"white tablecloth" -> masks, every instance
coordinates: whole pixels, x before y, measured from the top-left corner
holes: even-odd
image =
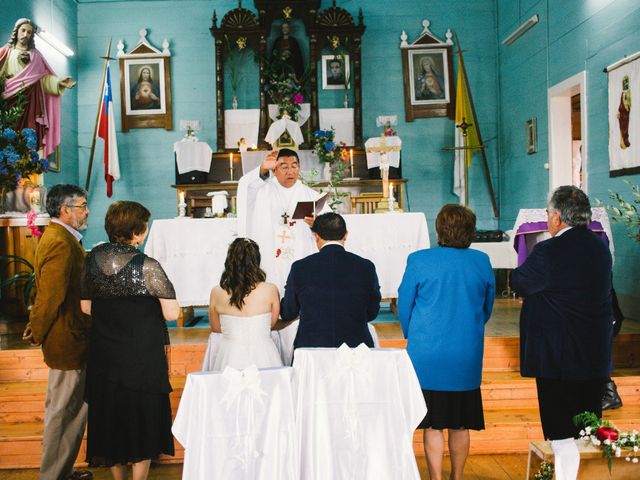
[[[271,336],[280,354],[284,366],[291,365],[293,358],[293,346],[300,320],[296,320],[286,327],[276,331],[272,331]],[[216,356],[219,349],[219,345],[222,339],[222,334],[212,332],[209,336],[207,346],[203,360],[202,371],[213,371]],[[368,324],[368,328],[373,340],[374,347],[379,348],[380,344],[376,329],[372,324]]]
[[[241,138],[245,138],[246,144],[249,146],[258,145],[258,140],[260,109],[242,109],[240,110],[225,110],[225,148],[238,149],[238,143]]]
[[[470,248],[484,252],[488,255],[493,269],[513,269],[517,268],[518,256],[513,246],[514,238],[512,231],[507,232],[510,238],[508,241],[498,242],[479,242],[470,244]]]
[[[152,224],[144,252],[159,261],[173,284],[180,306],[208,305],[211,288],[218,284],[223,270],[228,246],[236,236],[237,228],[236,219],[223,218],[207,219],[156,219]],[[397,291],[403,275],[408,255],[417,250],[429,247],[429,237],[426,219],[423,213],[387,213],[389,214],[345,215],[349,235],[345,246],[347,250],[369,259],[375,264],[380,283],[383,298],[397,298]]]
[[[296,434],[291,376],[293,370],[289,367],[257,370],[254,366],[241,372],[231,369],[220,372],[192,373],[188,375],[172,430],[175,437],[185,448],[182,480],[227,480],[232,479],[245,480],[299,479],[299,451]]]
[[[418,380],[406,351],[398,349],[369,349],[362,345],[354,350],[343,346],[338,349],[297,349],[294,363],[296,404],[296,419],[300,450],[301,480],[349,479],[368,480],[379,479],[420,479],[413,449],[413,433],[427,411]]]
[[[348,146],[353,146],[355,142],[354,139],[354,110],[351,108],[331,108],[329,109],[319,109],[319,121],[320,129],[327,130],[333,128],[335,131],[334,143],[344,142]]]
[[[179,175],[191,171],[200,171],[209,173],[211,165],[212,155],[212,148],[205,142],[196,142],[185,140],[174,142],[174,151],[176,155],[176,162]]]

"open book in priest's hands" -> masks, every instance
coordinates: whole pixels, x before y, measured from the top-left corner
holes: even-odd
[[[324,207],[327,201],[328,197],[328,193],[326,193],[315,201],[298,201],[292,217],[294,219],[303,219],[306,217],[311,217],[318,214]]]

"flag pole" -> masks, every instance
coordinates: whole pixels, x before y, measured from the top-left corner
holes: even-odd
[[[468,96],[473,119],[472,120],[476,128],[479,144],[482,145],[481,151],[483,160],[483,168],[491,199],[493,209],[494,217],[499,218],[499,211],[497,205],[493,188],[485,150],[479,126],[470,88],[469,85],[463,58],[462,51],[459,40],[455,32],[455,38],[458,49],[457,54],[459,55],[460,67],[463,71],[463,75]],[[468,178],[465,178],[465,192],[468,192]],[[468,167],[465,161],[465,177],[467,177]],[[465,204],[468,203],[467,194],[465,197]]]
[[[103,71],[100,92],[100,98],[98,104],[98,109],[94,126],[89,161],[85,185],[85,189],[88,193],[90,184],[96,141],[97,130],[101,112],[102,109],[103,95],[106,78],[106,74],[109,60],[113,59],[110,56],[110,50],[112,42],[112,39],[110,38],[107,49],[106,56],[99,58],[104,58],[105,61]]]

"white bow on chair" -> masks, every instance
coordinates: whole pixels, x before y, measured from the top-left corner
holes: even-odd
[[[263,405],[267,393],[260,387],[261,383],[260,373],[255,364],[240,371],[227,366],[222,374],[227,383],[227,390],[220,403],[229,410],[235,405],[236,409],[235,419],[236,425],[236,440],[232,449],[232,455],[227,459],[225,469],[229,472],[235,471],[235,465],[239,464],[240,468],[246,472],[248,478],[252,478],[253,461],[262,455],[257,449],[255,444],[256,432],[256,414],[255,409],[256,403]],[[242,434],[240,419],[242,414],[246,414],[247,421],[246,428],[246,435]],[[244,409],[242,404],[247,405]]]

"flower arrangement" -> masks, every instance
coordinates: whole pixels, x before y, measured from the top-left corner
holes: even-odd
[[[590,442],[596,446],[601,446],[604,454],[608,461],[609,470],[611,471],[613,457],[622,457],[624,449],[625,460],[635,463],[639,463],[638,452],[640,449],[640,435],[635,429],[631,433],[625,432],[620,432],[613,423],[601,419],[591,412],[585,412],[574,417],[574,424],[580,428],[580,438],[586,442]]]
[[[313,150],[318,156],[320,163],[328,163],[332,165],[340,160],[346,161],[347,157],[345,144],[343,142],[339,144],[335,143],[335,129],[330,129],[328,130],[318,130],[314,132]]]
[[[301,105],[304,101],[303,86],[303,82],[299,82],[295,75],[286,61],[286,55],[279,55],[278,52],[273,52],[273,59],[268,65],[266,71],[266,76],[267,82],[264,87],[264,91],[268,94],[272,102],[278,105],[280,119],[286,112],[292,120],[297,121]]]
[[[634,184],[628,180],[623,181],[630,186],[632,192],[633,200],[629,203],[621,197],[621,195],[610,190],[608,195],[617,205],[605,205],[606,210],[612,217],[613,222],[625,223],[627,229],[635,231],[628,234],[628,237],[633,238],[640,242],[640,213],[637,206],[640,202],[640,185]],[[597,205],[603,205],[598,200]]]
[[[24,97],[19,97],[16,102],[12,105],[0,95],[0,191],[14,190],[22,179],[33,173],[39,174],[47,171],[50,163],[45,159],[40,159],[37,149],[37,140],[36,133],[33,129],[27,128],[20,130],[16,128],[17,123],[21,117],[24,107]],[[4,89],[4,78],[0,78],[0,92]]]
[[[534,480],[553,480],[554,476],[555,468],[553,463],[545,461],[542,461],[539,470],[534,475]]]

